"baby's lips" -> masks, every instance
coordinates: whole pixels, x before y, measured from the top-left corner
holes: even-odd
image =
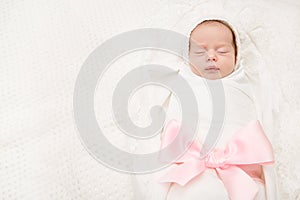
[[[205,67],[205,70],[219,70],[221,69],[213,65]]]

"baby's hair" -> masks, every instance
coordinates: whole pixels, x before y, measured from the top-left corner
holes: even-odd
[[[233,40],[232,43],[233,46],[235,51],[235,59],[237,56],[237,50],[236,37],[230,25],[224,21],[220,20],[216,20],[215,19],[211,20],[205,20],[197,25],[192,31],[191,30],[190,36],[194,30],[199,26],[204,24],[219,23],[224,25],[231,31]],[[190,51],[190,44],[191,42],[189,41],[188,51]],[[190,37],[191,39],[191,36]]]

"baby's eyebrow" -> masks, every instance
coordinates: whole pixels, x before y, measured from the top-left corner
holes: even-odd
[[[231,45],[232,44],[224,43],[216,46],[219,47],[230,47]]]

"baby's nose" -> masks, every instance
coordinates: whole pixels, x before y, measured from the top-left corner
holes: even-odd
[[[216,53],[213,51],[207,51],[207,60],[210,61],[216,61],[217,60]]]

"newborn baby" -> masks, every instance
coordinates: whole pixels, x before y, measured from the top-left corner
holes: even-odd
[[[246,74],[239,62],[239,42],[237,33],[227,21],[215,19],[209,19],[201,22],[191,31],[189,45],[189,63],[178,72],[188,81],[195,94],[199,108],[198,125],[195,139],[189,148],[182,157],[172,163],[168,168],[154,175],[147,190],[151,191],[136,198],[144,199],[161,199],[176,200],[186,199],[190,200],[207,199],[262,200],[271,198],[266,191],[266,185],[272,180],[264,176],[264,166],[274,164],[272,147],[265,134],[258,120],[254,99],[254,95]],[[221,80],[224,88],[225,100],[225,110],[225,118],[222,124],[220,135],[217,139],[211,152],[204,157],[199,157],[207,136],[212,120],[212,109],[211,97],[205,81]],[[162,133],[161,148],[168,146],[177,135],[182,124],[180,119],[174,113],[177,99],[173,95],[170,99],[169,106],[167,110],[168,122]],[[141,184],[137,181],[138,188],[146,185]]]

